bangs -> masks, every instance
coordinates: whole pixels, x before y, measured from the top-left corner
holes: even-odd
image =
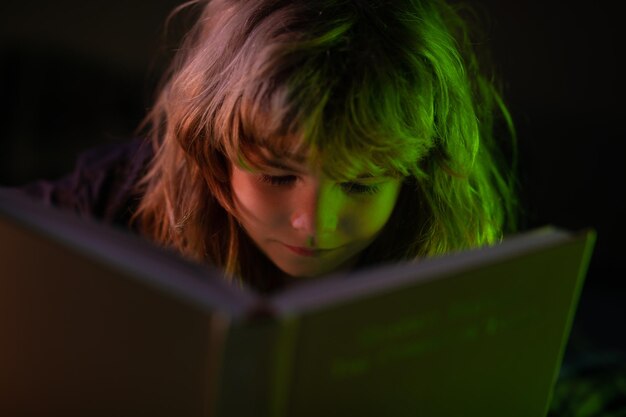
[[[427,116],[422,118],[408,117],[410,103],[404,96],[399,82],[394,80],[392,86],[372,82],[366,85],[349,86],[329,85],[324,88],[323,80],[318,76],[305,83],[287,83],[279,87],[274,83],[272,91],[265,93],[258,91],[249,99],[241,98],[232,110],[231,130],[222,139],[226,155],[233,162],[256,169],[263,168],[263,159],[256,156],[264,153],[276,160],[305,160],[313,164],[320,164],[329,177],[337,179],[353,178],[356,174],[369,174],[376,176],[406,177],[410,175],[421,176],[419,163],[429,152],[434,145],[433,120]],[[260,81],[259,90],[264,88],[265,82]]]
[[[231,161],[255,168],[260,168],[256,155],[261,148],[277,159],[293,159],[306,155],[309,162],[321,164],[328,176],[335,178],[346,178],[355,174],[390,175],[398,177],[422,175],[418,165],[435,145],[434,92],[429,79],[418,79],[417,73],[423,74],[429,71],[409,69],[415,62],[408,63],[406,51],[394,50],[392,46],[371,40],[367,45],[354,45],[362,37],[356,36],[364,24],[356,20],[333,22],[332,28],[318,28],[316,36],[307,37],[291,34],[288,39],[273,31],[277,26],[257,28],[258,32],[273,39],[264,48],[258,48],[251,33],[239,57],[243,57],[226,88],[218,117],[227,128],[213,130],[220,133],[219,145]],[[287,18],[282,24],[289,26]]]

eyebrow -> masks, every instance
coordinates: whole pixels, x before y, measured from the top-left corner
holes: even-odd
[[[286,171],[290,171],[301,172],[302,170],[296,167],[275,159],[264,159],[264,163],[273,168],[274,168]]]
[[[301,173],[304,171],[297,167],[286,164],[280,160],[276,159],[269,159],[263,158],[263,163],[264,163],[273,168],[285,171],[292,171],[297,173]],[[372,173],[364,172],[359,174],[355,177],[345,180],[350,181],[365,180],[377,178],[390,177],[391,175],[386,170],[386,172],[376,175]]]
[[[264,147],[259,148],[261,151],[257,156],[260,162],[274,168],[291,171],[296,171],[298,172],[303,171],[290,163],[292,160],[295,165],[300,165],[304,164],[306,160],[306,156],[301,154],[286,154],[285,157],[280,157],[270,150]]]
[[[307,159],[305,155],[301,154],[286,154],[285,158],[281,158],[267,148],[261,147],[261,152],[257,155],[259,162],[272,168],[273,168],[285,171],[291,171],[299,173],[303,172],[303,170],[284,161],[292,161],[296,164],[303,164]],[[373,175],[375,174],[365,172],[360,174],[353,178],[353,180],[369,179],[381,177],[386,177],[390,176],[390,172],[386,171],[380,175]]]

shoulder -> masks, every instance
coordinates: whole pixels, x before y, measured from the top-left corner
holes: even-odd
[[[127,223],[139,198],[136,189],[137,183],[142,176],[152,156],[151,144],[141,138],[119,143],[100,145],[86,150],[77,157],[74,169],[62,178],[55,180],[39,180],[21,187],[22,191],[47,204],[71,210],[81,215],[92,216],[111,223]]]

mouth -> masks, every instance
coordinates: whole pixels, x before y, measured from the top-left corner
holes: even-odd
[[[335,250],[336,249],[315,249],[288,245],[283,243],[283,247],[284,246],[293,253],[301,256],[310,257],[316,257]]]

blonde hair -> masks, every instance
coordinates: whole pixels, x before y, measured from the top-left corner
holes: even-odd
[[[505,231],[515,229],[515,197],[512,176],[505,170],[492,129],[497,120],[502,120],[514,138],[511,120],[494,84],[482,73],[470,42],[466,24],[455,9],[439,0],[373,1],[323,1],[216,0],[188,2],[185,7],[200,7],[200,14],[174,60],[157,100],[146,119],[155,154],[148,172],[140,184],[144,196],[134,217],[144,235],[193,259],[223,268],[230,277],[238,277],[263,290],[280,285],[276,268],[256,249],[238,223],[230,186],[230,161],[254,165],[253,155],[261,145],[279,156],[295,153],[304,148],[314,150],[337,178],[361,162],[371,171],[384,169],[404,178],[399,200],[385,229],[363,257],[362,265],[437,255],[456,250],[497,242]]]

